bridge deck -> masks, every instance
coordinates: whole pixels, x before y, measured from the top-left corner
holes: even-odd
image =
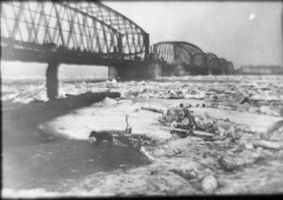
[[[124,55],[112,53],[113,54],[105,53],[98,53],[86,51],[74,50],[70,50],[66,48],[62,47],[58,47],[51,45],[45,44],[47,45],[41,45],[32,43],[24,42],[13,42],[13,46],[8,43],[3,44],[1,49],[2,53],[1,58],[2,60],[13,61],[15,60],[25,62],[32,62],[47,63],[55,59],[60,63],[72,64],[93,65],[123,66],[128,66],[134,64],[139,64],[147,62],[147,60],[143,60],[139,59],[133,60],[124,58]],[[4,37],[1,42],[5,41]]]

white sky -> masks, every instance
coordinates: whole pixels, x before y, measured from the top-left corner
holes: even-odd
[[[190,42],[198,46],[205,52],[211,52],[232,61],[236,67],[241,65],[272,64],[277,64],[282,65],[283,61],[282,44],[282,26],[281,22],[282,12],[282,2],[232,2],[198,2],[194,1],[190,2],[180,1],[176,2],[170,1],[154,1],[150,2],[142,1],[120,1],[116,2],[112,1],[104,1],[103,3],[128,17],[135,22],[150,34],[151,44],[168,40],[177,40]]]

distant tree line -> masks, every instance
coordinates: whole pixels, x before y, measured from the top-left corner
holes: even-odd
[[[279,65],[245,65],[247,66],[242,66],[238,69],[235,71],[239,74],[255,74],[253,75],[262,74],[278,74],[283,75],[283,67]]]

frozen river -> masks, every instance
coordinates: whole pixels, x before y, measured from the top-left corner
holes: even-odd
[[[178,169],[190,166],[200,174],[208,171],[203,169],[203,162],[208,162],[211,168],[217,164],[213,155],[207,157],[208,152],[220,154],[230,152],[232,147],[223,141],[211,142],[192,137],[181,139],[173,139],[169,131],[160,126],[158,119],[161,114],[140,110],[141,105],[152,105],[168,107],[182,103],[190,106],[195,115],[202,116],[210,115],[220,120],[228,118],[231,122],[248,126],[256,135],[273,123],[281,119],[279,109],[282,104],[282,76],[273,77],[207,76],[195,77],[174,77],[153,81],[109,82],[77,81],[60,83],[60,99],[52,103],[47,102],[43,81],[28,83],[11,82],[7,84],[2,84],[3,116],[3,185],[5,194],[16,194],[20,191],[26,194],[32,191],[45,191],[41,194],[80,194],[87,190],[87,195],[120,194],[134,194],[139,193],[156,194],[188,194],[201,193],[195,183],[187,181],[173,173],[171,168]],[[247,160],[239,163],[250,163],[247,168],[229,174],[225,173],[216,167],[213,172],[214,176],[225,182],[225,187],[216,191],[220,193],[266,192],[283,191],[273,186],[282,184],[282,150],[272,154],[268,150],[257,148],[250,150],[242,146],[251,135],[244,133],[242,139],[237,145],[244,153],[236,156]],[[134,134],[144,134],[159,141],[171,141],[167,144],[159,144],[150,151],[159,161],[152,164],[143,153],[130,146],[117,144],[110,146],[106,143],[92,144],[88,142],[87,137],[91,129],[123,130],[125,126],[124,117],[126,113],[130,113],[130,122]],[[248,93],[254,94],[250,104],[237,104],[239,98]],[[259,164],[252,160],[261,154],[265,164]],[[104,99],[111,91],[112,99]],[[39,127],[45,127],[43,134],[39,131]],[[241,90],[242,96],[238,96],[236,89]],[[248,189],[247,184],[254,184],[253,188]],[[253,173],[262,173],[257,178]],[[283,137],[276,135],[277,139]],[[274,155],[277,159],[273,161]]]

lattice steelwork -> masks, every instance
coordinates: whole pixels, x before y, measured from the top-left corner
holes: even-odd
[[[92,16],[117,30],[120,34],[123,46],[123,52],[127,54],[132,54],[145,52],[144,51],[149,48],[146,46],[148,42],[148,38],[146,38],[147,34],[136,24],[129,19],[110,8],[102,4],[95,4],[91,2],[86,2],[82,3],[76,2],[71,2],[73,3],[63,4],[77,9]]]
[[[170,64],[178,63],[179,62],[187,64],[191,64],[192,62],[192,56],[198,53],[201,53],[202,51],[200,48],[192,44],[184,42],[173,42],[169,41],[171,42],[161,42],[154,45],[154,53],[156,53],[157,54],[159,59],[163,60]]]
[[[218,59],[220,60],[220,68],[222,73],[225,74],[227,73],[228,69],[228,62],[223,58]]]
[[[194,54],[193,57],[193,65],[196,67],[206,67],[206,54],[201,52]]]
[[[83,53],[94,53],[104,58],[138,60],[143,59],[148,52],[149,48],[149,38],[147,33],[137,25],[129,19],[108,7],[100,3],[87,1],[88,2],[60,2],[38,1],[28,1],[24,2],[16,1],[9,1],[1,3],[1,47],[8,45],[19,48],[34,48],[34,45],[49,46],[56,46],[66,50],[77,51]]]
[[[229,74],[233,74],[235,69],[234,70],[234,66],[232,62],[230,61],[228,61],[228,72]]]
[[[218,57],[214,54],[210,53],[209,52],[206,56],[206,61],[207,67],[213,70],[216,69],[220,69],[220,65]]]

